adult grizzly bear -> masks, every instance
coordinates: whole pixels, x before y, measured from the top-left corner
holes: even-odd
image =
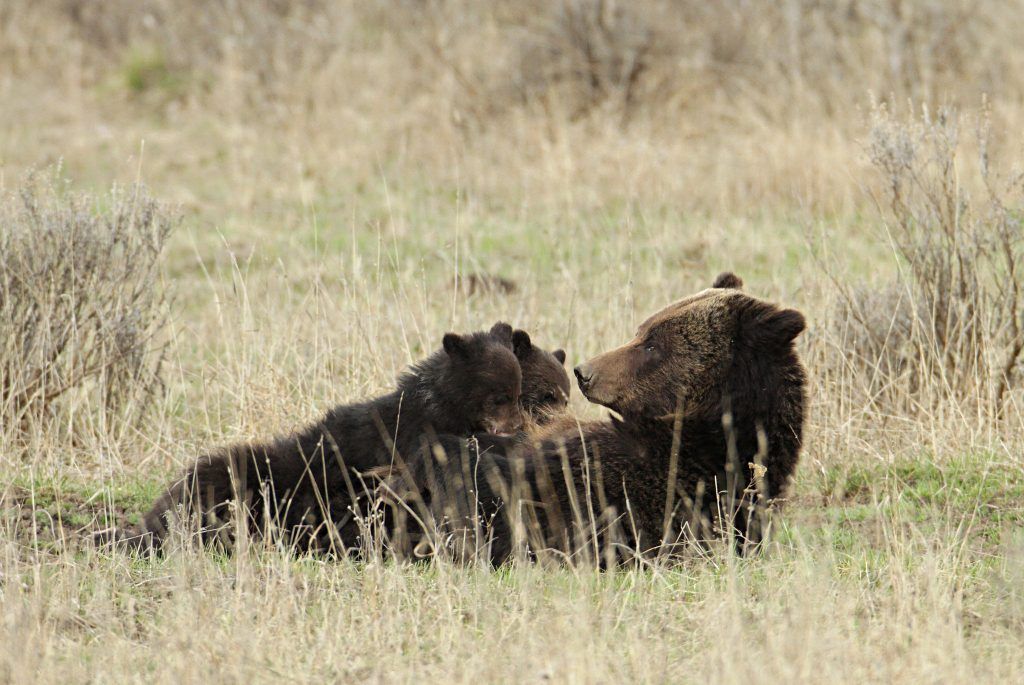
[[[806,327],[803,315],[740,292],[741,279],[729,273],[718,276],[713,287],[670,305],[642,322],[633,340],[575,368],[581,392],[590,400],[610,408],[622,418],[577,425],[556,424],[536,445],[516,445],[504,438],[481,435],[467,441],[444,435],[412,470],[395,474],[383,483],[393,493],[391,502],[417,524],[395,517],[397,528],[391,533],[399,552],[424,551],[440,542],[460,540],[498,564],[519,548],[532,554],[544,549],[571,556],[588,555],[607,563],[630,556],[664,553],[680,542],[735,532],[739,550],[761,540],[764,509],[782,494],[796,466],[801,445],[805,400],[805,374],[794,350],[794,339]],[[443,538],[420,533],[424,528],[442,532]]]
[[[129,547],[160,548],[169,531],[169,525],[183,513],[207,541],[222,540],[230,544],[236,532],[230,522],[235,512],[232,504],[242,504],[243,518],[249,532],[261,536],[271,522],[287,543],[303,550],[347,549],[358,544],[361,530],[359,518],[367,493],[361,476],[374,468],[396,463],[421,449],[428,436],[440,434],[513,433],[524,427],[520,396],[524,372],[542,385],[540,391],[528,384],[527,391],[544,399],[550,379],[566,372],[550,353],[522,345],[525,334],[500,321],[488,331],[461,336],[450,332],[443,337],[443,348],[404,372],[393,391],[370,401],[335,407],[320,420],[294,435],[262,443],[237,445],[199,458],[165,493],[145,516],[140,530],[129,533],[110,531],[97,535],[100,542],[115,540]],[[527,410],[549,409],[548,404],[527,404]]]

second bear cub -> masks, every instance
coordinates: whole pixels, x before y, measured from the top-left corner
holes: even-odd
[[[567,408],[571,386],[569,377],[564,367],[566,352],[560,348],[550,352],[534,345],[527,331],[516,329],[512,335],[513,349],[522,369],[522,385],[521,404],[535,424],[543,425],[564,412]]]

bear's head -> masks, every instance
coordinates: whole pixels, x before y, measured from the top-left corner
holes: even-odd
[[[459,416],[454,432],[462,432],[462,427],[468,428],[470,432],[484,432],[496,434],[511,434],[521,429],[524,421],[520,405],[522,373],[512,345],[512,326],[499,321],[489,331],[463,335],[448,332],[443,338],[443,349],[447,359],[443,382],[443,402],[449,415]]]
[[[783,387],[790,379],[793,393],[802,393],[803,376],[793,349],[794,338],[805,328],[805,317],[796,310],[779,307],[739,291],[742,281],[732,273],[725,273],[716,278],[713,287],[669,305],[642,322],[633,340],[577,366],[575,372],[582,393],[591,401],[611,408],[625,418],[665,418],[678,415],[691,416],[700,413],[721,416],[724,400],[758,404],[773,403],[773,393],[790,391]]]
[[[566,356],[564,350],[559,349],[549,352],[534,345],[527,331],[517,329],[512,334],[513,349],[522,369],[522,383],[521,404],[535,422],[542,424],[564,411],[568,403],[571,386],[569,377],[564,367]]]

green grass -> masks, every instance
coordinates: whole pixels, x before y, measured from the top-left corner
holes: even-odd
[[[21,540],[49,546],[67,542],[74,548],[88,541],[93,531],[112,526],[136,525],[158,496],[168,479],[149,480],[137,477],[108,483],[97,479],[77,480],[69,476],[34,478],[24,474],[16,474],[0,493],[0,520],[11,520]]]
[[[993,454],[977,453],[939,460],[928,454],[903,458],[891,464],[871,463],[831,467],[821,479],[822,494],[833,502],[838,520],[860,523],[870,521],[875,513],[921,523],[940,517],[968,526],[979,536],[997,544],[1004,533],[1014,534],[1024,523],[1024,473],[1018,464],[1008,462]]]
[[[137,45],[126,51],[121,69],[124,87],[132,94],[138,96],[156,91],[165,97],[172,97],[183,94],[187,88],[187,82],[185,76],[171,67],[164,52],[156,46]]]

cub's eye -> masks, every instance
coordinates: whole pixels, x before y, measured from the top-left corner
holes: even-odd
[[[644,351],[648,353],[652,353],[656,351],[656,345],[652,342],[648,342],[644,344]]]
[[[548,403],[552,403],[556,401],[556,397],[554,393],[548,392],[543,398],[543,402]]]
[[[495,406],[503,406],[508,404],[511,402],[511,398],[507,395],[503,395],[495,397],[494,402]]]

